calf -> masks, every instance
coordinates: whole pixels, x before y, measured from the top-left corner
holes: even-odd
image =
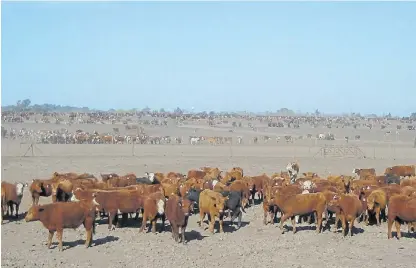
[[[13,212],[13,205],[17,206],[16,207],[16,212],[15,217],[17,220],[20,204],[23,196],[24,190],[24,188],[28,186],[27,183],[21,183],[19,182],[15,184],[12,184],[5,181],[1,182],[1,203],[2,217],[1,221],[2,223],[4,213],[6,210],[6,215],[8,215],[12,216]],[[10,210],[10,215],[9,212],[9,208]]]
[[[343,235],[346,236],[347,234],[346,230],[347,222],[349,222],[350,235],[353,236],[354,230],[354,223],[355,219],[359,217],[364,213],[365,209],[362,204],[362,203],[356,195],[352,194],[338,194],[327,204],[331,207],[337,207],[340,211],[340,217],[342,224],[343,231]]]
[[[25,222],[40,221],[46,229],[48,229],[49,233],[47,246],[50,248],[54,234],[56,231],[59,243],[59,251],[63,251],[62,239],[63,233],[63,229],[68,228],[77,228],[83,223],[87,233],[85,246],[87,247],[91,246],[93,233],[95,233],[95,227],[94,223],[95,219],[95,211],[96,209],[92,202],[75,202],[61,203],[53,203],[41,206],[35,205],[30,208],[25,218]]]
[[[387,203],[387,198],[386,194],[383,190],[379,189],[381,190],[375,190],[371,192],[367,199],[367,203],[368,213],[370,216],[370,213],[375,213],[375,215],[377,222],[377,226],[381,225],[380,224],[380,215],[382,212],[385,219],[385,211]],[[365,224],[368,225],[368,219]]]
[[[181,242],[179,237],[180,231],[179,233],[179,228],[181,228],[181,232],[182,236],[181,239],[185,245],[185,231],[187,226],[189,214],[193,209],[193,203],[188,199],[180,197],[176,195],[171,195],[168,200],[166,204],[166,218],[170,223],[172,231],[172,235],[173,239],[177,242]]]
[[[225,205],[225,209],[229,210],[229,217],[231,218],[230,223],[233,224],[233,222],[238,216],[238,220],[237,227],[239,228],[241,227],[242,213],[242,212],[246,213],[244,209],[242,198],[242,193],[238,191],[224,191],[220,193],[223,195],[221,196],[229,198],[226,201]]]
[[[401,239],[401,233],[400,226],[402,221],[409,223],[416,222],[416,197],[410,197],[403,195],[396,195],[392,196],[389,202],[388,217],[387,215],[388,221],[388,239],[392,238],[392,228],[393,222],[395,222],[397,234],[397,239]]]
[[[221,194],[208,189],[206,189],[200,193],[199,204],[199,209],[200,217],[199,226],[202,227],[203,222],[205,214],[209,214],[209,231],[214,234],[214,229],[215,217],[219,217],[219,224],[220,232],[223,232],[223,215],[225,207],[225,204],[228,198],[221,195]]]
[[[165,199],[164,195],[160,192],[154,192],[156,193],[149,194],[145,199],[143,205],[143,216],[141,228],[140,228],[139,232],[143,232],[144,229],[147,223],[147,220],[149,220],[152,227],[152,232],[155,233],[156,231],[156,220],[160,217],[162,221],[162,228],[164,231],[165,225]]]

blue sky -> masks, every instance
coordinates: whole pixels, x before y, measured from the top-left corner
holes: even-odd
[[[305,112],[317,110],[329,113],[353,112],[406,115],[416,111],[416,2],[387,3],[341,2],[290,3],[280,2],[215,2],[147,3],[143,2],[63,3],[2,3],[2,105],[14,104],[19,99],[30,98],[33,103],[48,103],[77,106],[85,106],[101,109],[117,108],[121,109],[151,107],[172,109],[178,106],[185,109],[235,111],[274,111],[283,107]]]

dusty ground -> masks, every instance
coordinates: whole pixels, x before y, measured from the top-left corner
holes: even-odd
[[[197,216],[191,216],[187,232],[188,245],[175,244],[168,232],[154,234],[148,233],[138,234],[139,222],[130,221],[130,226],[108,232],[106,223],[98,225],[92,248],[84,249],[85,232],[83,228],[64,231],[64,250],[61,254],[56,247],[48,250],[46,246],[47,232],[39,222],[27,223],[21,220],[8,222],[7,218],[1,228],[1,255],[2,267],[21,267],[54,266],[58,265],[86,267],[205,267],[213,266],[266,267],[281,265],[292,267],[415,267],[416,239],[406,237],[399,241],[387,239],[387,227],[384,222],[381,227],[357,225],[359,233],[353,237],[342,238],[340,233],[325,232],[319,235],[303,226],[294,236],[290,231],[282,235],[276,226],[264,226],[262,222],[263,214],[260,205],[248,209],[243,218],[244,226],[239,230],[225,226],[225,233],[210,235],[207,230],[202,230],[196,225]],[[34,178],[49,178],[54,171],[65,172],[73,171],[93,173],[98,177],[99,173],[114,172],[121,173],[134,172],[139,176],[146,171],[161,172],[172,171],[185,172],[190,169],[208,165],[228,169],[233,166],[242,166],[246,175],[255,175],[265,172],[269,174],[284,169],[289,160],[298,159],[302,171],[314,171],[322,175],[343,173],[349,175],[354,167],[375,167],[378,173],[383,172],[384,168],[396,164],[416,164],[416,149],[412,148],[415,132],[405,131],[393,142],[386,142],[382,130],[363,130],[343,129],[338,131],[337,137],[361,135],[362,141],[356,143],[366,155],[366,159],[348,158],[324,158],[319,155],[313,157],[324,143],[346,143],[340,140],[330,142],[306,140],[297,141],[293,144],[251,145],[216,146],[164,145],[136,145],[132,156],[132,145],[36,145],[34,157],[22,157],[28,146],[6,140],[2,140],[2,180],[29,182]],[[196,126],[172,127],[165,128],[152,128],[153,133],[169,133],[165,135],[194,135],[194,127],[199,127],[196,135],[228,135],[227,130]],[[282,135],[290,131],[300,135],[323,132],[318,129],[307,129],[303,128],[297,130],[279,129],[266,131]],[[29,208],[30,199],[26,190],[21,207],[22,214]],[[231,134],[249,137],[260,134],[243,129]],[[40,124],[28,124],[27,128],[35,126],[44,128],[49,126]],[[98,126],[87,126],[93,130]],[[43,198],[42,203],[51,201]]]

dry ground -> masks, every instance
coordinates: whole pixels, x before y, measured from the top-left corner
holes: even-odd
[[[5,220],[1,228],[2,267],[28,267],[65,265],[65,267],[209,267],[213,266],[234,267],[277,267],[281,265],[288,267],[415,267],[416,246],[414,237],[388,240],[386,222],[380,227],[356,224],[359,233],[352,237],[342,238],[341,233],[335,234],[327,231],[317,234],[303,225],[294,236],[290,231],[282,235],[276,226],[263,226],[262,221],[263,215],[261,206],[257,205],[248,209],[243,218],[244,226],[239,230],[225,226],[225,234],[209,234],[207,230],[202,230],[196,225],[197,216],[191,216],[187,232],[188,245],[178,245],[171,238],[170,232],[138,234],[138,222],[131,221],[129,226],[109,232],[106,224],[98,225],[92,248],[84,249],[85,230],[81,227],[75,231],[69,229],[64,231],[64,250],[61,254],[56,247],[48,250],[46,246],[47,232],[39,222],[27,223],[23,220],[11,221]],[[322,175],[333,174],[350,174],[354,167],[373,167],[381,174],[385,167],[397,164],[416,164],[416,149],[412,148],[414,133],[402,134],[399,140],[391,143],[383,142],[383,130],[353,130],[343,129],[337,136],[353,136],[357,131],[361,131],[363,141],[359,145],[368,158],[363,159],[351,158],[331,158],[313,157],[323,143],[303,140],[290,144],[222,146],[158,145],[136,145],[132,156],[132,145],[36,145],[34,157],[22,157],[28,146],[6,140],[2,140],[2,180],[13,182],[20,181],[29,182],[34,178],[49,178],[53,172],[88,172],[97,176],[101,173],[113,172],[120,173],[134,172],[139,176],[148,171],[158,172],[177,171],[185,173],[188,169],[206,166],[217,166],[223,169],[228,169],[233,166],[242,166],[246,175],[255,175],[265,172],[269,174],[284,169],[289,160],[298,159],[302,171],[314,171]],[[193,128],[187,127],[152,128],[153,133],[170,133],[168,135],[194,135]],[[198,127],[197,135],[228,135],[227,131]],[[26,212],[30,204],[30,198],[26,190],[21,207],[21,212]],[[300,129],[296,132],[301,135],[320,133],[322,129]],[[248,137],[259,135],[244,129],[230,135],[244,135]],[[286,129],[267,130],[283,136]],[[50,199],[41,199],[44,204]],[[93,130],[97,126],[87,126]],[[331,143],[343,143],[339,140]]]

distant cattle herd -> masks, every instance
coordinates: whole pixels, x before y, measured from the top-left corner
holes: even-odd
[[[56,231],[59,244],[59,250],[63,250],[62,241],[63,229],[84,226],[86,230],[86,247],[92,244],[95,231],[96,217],[108,217],[108,228],[113,231],[116,226],[123,226],[129,217],[138,220],[141,213],[142,222],[139,232],[144,232],[149,221],[148,229],[156,233],[156,221],[161,220],[161,232],[166,228],[165,219],[169,222],[173,240],[186,243],[186,229],[189,216],[193,213],[199,214],[199,226],[203,229],[205,216],[208,215],[209,232],[214,233],[215,221],[219,222],[219,232],[223,232],[224,219],[229,219],[228,224],[232,225],[237,218],[237,228],[241,227],[242,218],[247,208],[262,209],[264,213],[263,220],[265,225],[280,221],[280,230],[284,233],[284,223],[290,218],[293,232],[296,232],[296,224],[305,221],[311,225],[315,221],[317,234],[329,230],[338,233],[338,223],[341,222],[343,236],[355,233],[355,220],[363,221],[365,225],[372,224],[380,225],[381,221],[387,221],[387,237],[392,238],[392,226],[395,222],[397,238],[401,237],[400,225],[404,223],[408,224],[408,233],[416,230],[416,188],[415,165],[386,167],[383,175],[377,175],[374,168],[355,168],[352,175],[331,176],[324,178],[313,172],[300,172],[299,164],[295,162],[287,164],[285,171],[281,171],[270,176],[264,173],[256,176],[247,176],[239,166],[224,172],[218,168],[206,167],[188,171],[186,175],[177,172],[161,173],[147,173],[141,178],[132,173],[121,176],[113,173],[100,175],[101,180],[90,174],[62,173],[55,172],[50,179],[34,179],[30,185],[23,183],[9,183],[3,180],[1,186],[2,225],[4,215],[17,218],[25,187],[29,188],[32,204],[25,217],[25,222],[40,221],[49,232],[48,239],[48,248]],[[51,197],[52,203],[39,205],[39,197]],[[120,212],[122,220],[117,219]]]

